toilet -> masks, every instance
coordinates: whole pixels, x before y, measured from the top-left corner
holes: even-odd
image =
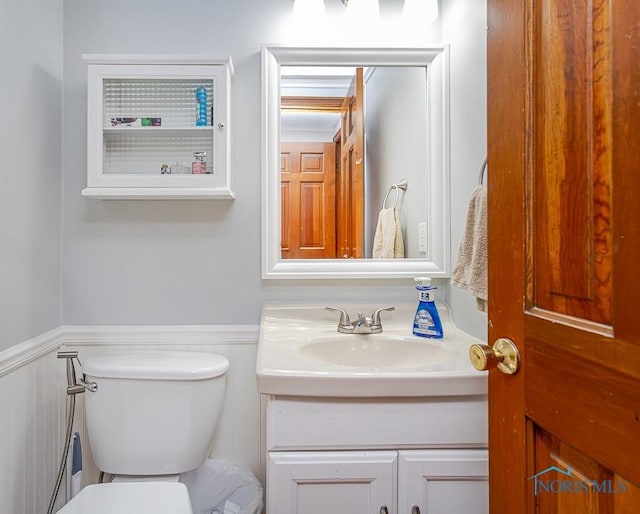
[[[86,427],[94,461],[98,469],[113,476],[113,482],[88,486],[61,509],[59,514],[120,514],[131,511],[137,514],[192,514],[187,488],[178,481],[180,474],[195,469],[205,461],[224,402],[225,380],[229,362],[224,356],[209,353],[168,352],[114,353],[86,359],[83,366],[86,381],[97,383],[97,391],[84,393]]]
[[[124,514],[154,514],[159,512],[169,514],[193,514],[187,490],[184,484],[176,482],[170,483],[146,483],[141,482],[137,483],[106,483],[87,486],[57,513],[70,514],[111,514],[115,513]]]

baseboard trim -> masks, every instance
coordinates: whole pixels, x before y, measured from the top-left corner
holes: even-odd
[[[191,344],[256,344],[259,336],[259,325],[153,325],[151,326],[63,326],[65,342],[67,344],[92,346],[111,345],[147,344],[160,345]]]

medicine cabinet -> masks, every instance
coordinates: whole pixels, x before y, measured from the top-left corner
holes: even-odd
[[[231,60],[200,57],[96,55],[82,55],[88,66],[87,157],[87,188],[81,192],[85,196],[106,199],[154,199],[199,198],[230,199],[235,198],[231,189],[229,124],[231,79],[233,71]]]

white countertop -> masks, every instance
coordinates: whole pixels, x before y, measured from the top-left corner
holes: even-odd
[[[470,363],[468,355],[469,346],[481,341],[457,329],[450,320],[447,309],[438,304],[445,338],[439,340],[412,336],[412,327],[416,304],[395,304],[396,311],[381,313],[383,333],[363,335],[337,333],[337,324],[341,314],[323,309],[327,305],[344,308],[354,320],[358,311],[370,316],[374,309],[385,305],[331,303],[311,305],[269,304],[263,306],[256,369],[258,389],[261,394],[293,396],[352,397],[410,397],[487,395],[487,372],[477,372]],[[345,355],[339,355],[343,340]],[[327,359],[322,353],[327,342]],[[308,345],[320,343],[314,349]],[[337,360],[331,358],[337,353]]]

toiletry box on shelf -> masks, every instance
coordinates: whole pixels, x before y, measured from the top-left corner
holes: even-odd
[[[231,78],[233,70],[231,59],[213,59],[201,56],[173,56],[97,55],[82,55],[88,65],[87,158],[87,188],[81,192],[85,196],[107,199],[138,198],[213,198],[230,199],[235,198],[231,189],[229,124]]]

